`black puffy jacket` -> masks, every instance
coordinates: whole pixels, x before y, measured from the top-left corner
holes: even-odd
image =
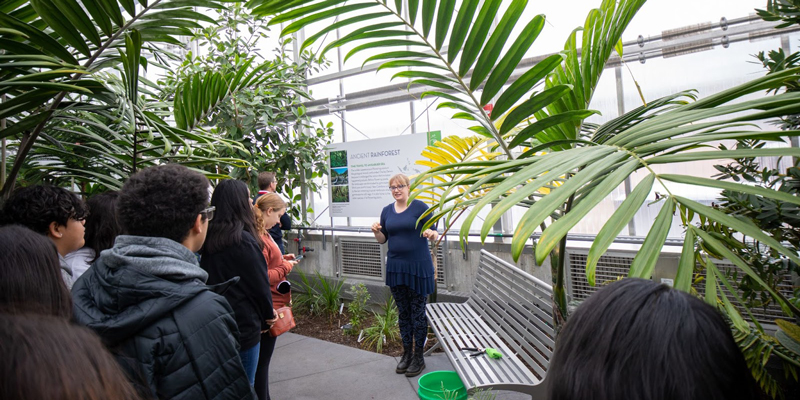
[[[228,282],[215,288],[204,285],[205,273],[199,268],[194,254],[178,243],[167,239],[120,236],[111,250],[105,252],[75,284],[72,291],[75,319],[95,331],[115,356],[141,394],[147,398],[174,399],[248,399],[254,398],[238,354],[238,331],[232,310],[225,298],[211,290],[219,290],[235,282]]]

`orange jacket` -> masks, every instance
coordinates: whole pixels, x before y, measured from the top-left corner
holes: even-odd
[[[288,305],[291,301],[291,293],[281,294],[277,292],[277,286],[281,281],[286,280],[288,275],[293,267],[288,261],[284,260],[280,250],[277,245],[268,234],[262,234],[261,238],[265,245],[262,251],[268,267],[268,275],[270,287],[272,295],[273,305],[275,309]]]

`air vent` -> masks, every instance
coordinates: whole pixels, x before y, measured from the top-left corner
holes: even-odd
[[[779,305],[772,301],[765,307],[754,307],[749,310],[758,322],[768,324],[775,324],[774,319],[786,318]],[[793,289],[791,272],[783,275],[781,281],[777,286],[778,292],[788,298],[793,297]],[[744,274],[740,269],[731,263],[715,261],[715,266],[722,272],[730,277],[732,271],[737,270],[739,278]],[[737,307],[742,315],[747,320],[751,320],[743,307],[728,290],[727,288],[723,286],[723,291],[732,304]],[[705,283],[706,273],[704,269],[701,273],[697,274],[703,278],[700,284],[695,285],[695,288],[701,295],[705,293]],[[735,283],[729,278],[731,285]],[[742,293],[740,292],[740,298]]]
[[[586,271],[587,255],[578,253],[568,253],[568,268],[570,276],[571,289],[571,293],[573,300],[582,301],[601,288],[607,282],[618,280],[621,277],[627,277],[633,257],[611,256],[607,255],[601,256],[597,264],[595,280],[597,285],[591,286],[587,280],[586,275]]]
[[[339,257],[340,269],[343,275],[348,275],[364,277],[383,278],[383,264],[382,260],[384,256],[380,245],[374,239],[362,240],[355,238],[351,238],[339,237]]]
[[[436,280],[438,285],[446,285],[444,268],[445,264],[444,255],[444,243],[440,243],[439,247],[437,249],[436,256],[437,260],[436,265]],[[432,248],[432,245],[429,241],[429,247]]]

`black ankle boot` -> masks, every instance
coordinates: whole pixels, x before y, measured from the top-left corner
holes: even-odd
[[[423,356],[423,352],[421,349],[416,349],[412,357],[410,364],[407,369],[405,373],[406,377],[413,377],[419,375],[425,367],[425,364]]]
[[[396,368],[396,373],[401,374],[406,372],[411,362],[413,355],[412,347],[411,346],[407,347],[404,347],[404,352]]]

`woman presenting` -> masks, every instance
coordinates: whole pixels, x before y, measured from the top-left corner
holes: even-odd
[[[378,243],[389,243],[386,264],[386,283],[390,288],[399,312],[399,325],[404,349],[404,353],[396,369],[396,373],[411,377],[419,375],[425,367],[423,353],[428,326],[425,314],[426,299],[435,289],[435,280],[433,264],[427,240],[435,241],[439,234],[434,230],[429,229],[422,232],[421,228],[427,217],[417,224],[417,220],[429,208],[422,202],[416,199],[409,204],[409,179],[406,175],[398,174],[389,179],[389,188],[396,202],[386,206],[382,211],[380,221],[373,224],[372,230]]]

